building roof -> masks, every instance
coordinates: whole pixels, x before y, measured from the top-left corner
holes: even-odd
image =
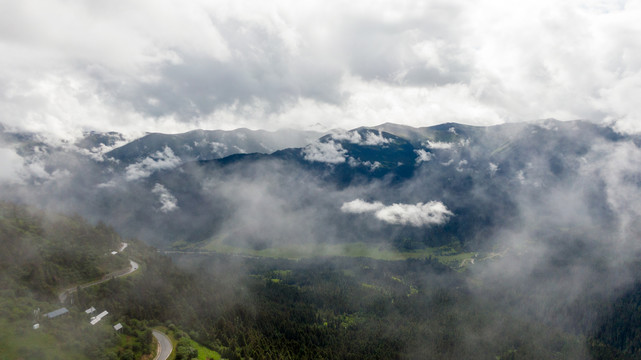
[[[117,331],[123,328],[122,324],[120,323],[117,324],[113,326],[115,328],[113,329]]]
[[[84,311],[86,312],[84,313],[90,314],[96,311],[96,310],[93,306],[88,309]]]
[[[67,308],[64,307],[53,311],[46,314],[45,313],[45,317],[52,318],[54,318],[60,316],[69,312]]]
[[[91,325],[94,325],[99,322],[102,318],[108,314],[108,311],[104,311],[102,312],[96,316],[92,318],[92,319],[90,322]]]

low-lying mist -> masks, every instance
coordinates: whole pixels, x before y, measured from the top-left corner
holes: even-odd
[[[145,162],[145,171],[137,176],[109,164],[111,160],[97,161],[64,148],[50,149],[45,153],[20,154],[15,144],[4,144],[0,153],[8,171],[1,179],[3,198],[65,213],[77,213],[93,221],[104,220],[126,236],[136,237],[161,248],[197,251],[214,242],[222,246],[255,250],[295,247],[301,257],[313,258],[324,245],[362,243],[408,253],[421,249],[446,246],[475,254],[459,273],[413,275],[413,281],[429,284],[454,281],[479,304],[495,303],[515,319],[540,323],[574,334],[596,334],[601,321],[612,314],[607,305],[635,286],[640,252],[641,178],[641,151],[632,138],[619,137],[605,129],[583,123],[552,123],[459,130],[450,142],[427,141],[414,145],[416,160],[409,174],[384,167],[394,165],[394,153],[386,153],[388,165],[373,165],[353,156],[349,149],[358,145],[363,158],[371,148],[390,152],[394,137],[384,138],[376,144],[354,144],[353,137],[337,136],[306,150],[293,149],[271,155],[236,155],[222,160],[176,163],[157,158]],[[177,262],[184,268],[205,270],[213,278],[228,278],[227,284],[243,284],[248,275],[238,264],[221,266],[219,262],[206,258],[176,257]],[[480,328],[459,325],[473,344],[490,332],[501,333],[501,319],[493,319]],[[335,151],[330,162],[323,152],[309,158],[309,152],[329,147]],[[317,261],[361,262],[366,260],[322,258]],[[156,157],[172,156],[168,151]]]

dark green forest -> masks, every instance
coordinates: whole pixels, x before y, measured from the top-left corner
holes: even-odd
[[[550,321],[528,311],[534,301],[528,289],[514,287],[506,288],[475,277],[468,271],[457,272],[431,258],[396,261],[338,257],[301,260],[270,259],[218,254],[167,256],[133,239],[125,240],[130,244],[126,254],[110,255],[123,241],[111,228],[103,224],[90,224],[78,216],[54,215],[10,203],[1,203],[0,211],[0,282],[2,289],[0,296],[0,359],[138,359],[153,352],[151,327],[169,329],[177,340],[176,359],[193,358],[199,354],[190,344],[194,340],[230,359],[632,359],[641,358],[641,285],[628,289],[613,301],[587,296],[569,305],[564,303],[548,310],[557,316],[572,319],[592,319],[596,325],[578,321]],[[57,293],[71,285],[88,282],[127,266],[129,257],[141,263],[141,269],[130,276],[112,279],[96,286],[77,289],[66,305],[71,313],[59,319],[39,319],[32,311],[38,307],[44,313],[60,308]],[[83,310],[91,306],[109,310],[109,316],[97,326],[90,326]],[[125,325],[120,333],[110,327],[119,322]],[[40,330],[31,329],[34,322],[42,323]]]

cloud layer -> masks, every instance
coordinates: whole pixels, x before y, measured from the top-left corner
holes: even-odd
[[[357,131],[356,130],[346,131],[340,129],[332,131],[331,135],[333,140],[342,141],[346,141],[355,144],[370,146],[377,146],[384,145],[389,143],[389,139],[385,138],[379,130],[378,132],[370,131],[366,132],[364,136]]]
[[[338,143],[334,143],[333,141],[323,142],[317,141],[303,148],[304,159],[313,162],[321,162],[334,164],[345,163],[347,151]]]
[[[161,151],[157,152],[151,156],[147,157],[136,163],[127,166],[126,171],[126,179],[130,181],[148,177],[151,174],[156,171],[170,169],[180,165],[181,161],[174,153],[170,147],[166,147]]]
[[[163,213],[167,213],[175,210],[178,208],[177,201],[176,197],[171,194],[166,187],[161,184],[157,183],[152,190],[152,193],[156,194],[159,198],[160,206],[157,210]]]
[[[641,87],[641,6],[639,1],[573,0],[560,3],[556,1],[422,1],[382,2],[356,1],[345,3],[279,1],[275,2],[194,1],[186,4],[163,0],[124,5],[106,2],[53,0],[44,4],[35,0],[0,3],[0,101],[0,122],[11,128],[47,132],[58,137],[74,137],[84,130],[115,130],[138,135],[146,131],[176,132],[196,128],[260,128],[299,127],[346,128],[388,122],[422,126],[451,121],[473,124],[488,124],[553,117],[563,120],[579,118],[616,123],[620,130],[637,131],[641,113],[633,96]]]
[[[372,203],[359,199],[344,203],[341,207],[341,212],[359,214],[373,212],[376,218],[389,224],[408,225],[418,227],[445,224],[453,214],[444,204],[438,201],[432,201],[425,203],[420,202],[416,204],[402,204],[396,203],[387,207],[380,202],[374,202]]]

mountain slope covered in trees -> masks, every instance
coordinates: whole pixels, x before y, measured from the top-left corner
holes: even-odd
[[[42,207],[43,211],[28,211],[12,203],[4,203],[2,212],[2,282],[10,309],[23,297],[26,304],[55,302],[56,290],[101,276],[128,262],[125,256],[106,256],[120,241],[114,230],[170,251],[173,261],[139,243],[131,248],[142,265],[138,274],[77,291],[71,315],[97,303],[141,335],[151,326],[164,326],[178,336],[195,340],[229,358],[306,358],[318,353],[327,358],[420,358],[425,354],[439,358],[510,358],[628,358],[637,356],[638,265],[641,252],[639,217],[641,144],[636,136],[618,134],[611,128],[580,121],[564,122],[551,121],[483,127],[448,124],[420,129],[390,124],[329,133],[302,147],[194,161],[178,156],[173,143],[118,161],[70,147],[50,147],[35,137],[5,136],[13,147],[2,154],[23,159],[22,167],[8,168],[0,183],[3,197]],[[106,146],[119,142],[117,135],[92,139]],[[83,214],[93,226],[78,217],[56,215],[59,211]]]
[[[163,325],[180,342],[179,357],[196,354],[195,341],[220,352],[224,358],[285,359],[323,358],[346,359],[373,358],[498,358],[543,359],[566,358],[625,359],[638,354],[635,321],[630,317],[638,303],[637,291],[623,293],[613,301],[591,298],[586,291],[576,303],[544,301],[568,321],[562,322],[527,311],[538,302],[525,287],[505,288],[469,271],[457,272],[430,258],[396,261],[331,257],[293,261],[283,259],[251,258],[228,255],[181,255],[171,259],[136,241],[129,240],[128,254],[144,264],[140,273],[79,290],[69,308],[69,316],[53,319],[35,319],[32,311],[39,307],[43,313],[59,307],[54,291],[71,282],[93,280],[108,263],[115,267],[123,264],[101,261],[117,257],[104,253],[123,241],[111,229],[101,224],[94,227],[78,217],[54,215],[3,202],[0,226],[3,244],[14,256],[3,256],[1,263],[3,284],[0,347],[9,358],[122,359],[137,358],[150,351],[150,328]],[[91,326],[83,310],[91,306],[109,310],[109,317],[97,326]],[[58,269],[60,275],[51,278],[52,284],[32,274],[34,269]],[[47,254],[61,244],[66,261],[62,264]],[[595,323],[586,325],[580,321],[587,313],[596,313]],[[124,332],[118,334],[110,326],[118,321],[125,324]],[[42,325],[37,331],[31,328],[36,320]],[[78,251],[93,255],[84,260]],[[28,264],[30,271],[21,271],[22,264]]]

